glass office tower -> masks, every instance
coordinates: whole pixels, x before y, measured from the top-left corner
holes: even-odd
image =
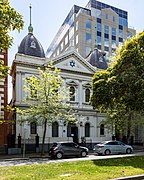
[[[128,12],[101,2],[94,0],[90,0],[85,8],[78,6],[74,5],[59,30],[49,47],[46,54],[49,57],[54,57],[58,55],[64,51],[70,46],[74,46],[79,53],[85,58],[89,55],[89,53],[93,50],[95,46],[100,50],[106,52],[107,59],[115,52],[117,47],[121,46],[126,39],[130,38],[136,34],[136,31],[133,29],[128,27]]]

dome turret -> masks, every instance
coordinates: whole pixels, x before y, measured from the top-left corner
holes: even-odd
[[[28,35],[24,37],[25,38],[21,41],[18,51],[18,53],[27,55],[39,57],[44,58],[45,56],[45,55],[42,45],[40,43],[33,34],[33,28],[31,22],[31,5],[30,7],[30,24],[28,28]]]
[[[108,67],[108,65],[105,58],[105,53],[100,52],[97,48],[94,48],[94,51],[91,52],[87,58],[88,62],[92,65],[100,69],[107,69]]]

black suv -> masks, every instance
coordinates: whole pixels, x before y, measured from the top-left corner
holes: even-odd
[[[57,143],[53,143],[49,151],[49,155],[53,158],[56,157],[54,158],[60,159],[64,156],[73,156],[86,157],[88,154],[88,148],[80,146],[78,144],[71,142],[55,142]]]

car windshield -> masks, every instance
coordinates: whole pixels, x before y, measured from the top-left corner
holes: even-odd
[[[53,143],[52,146],[53,147],[57,147],[57,143]]]

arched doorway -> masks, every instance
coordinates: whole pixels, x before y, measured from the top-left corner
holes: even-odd
[[[73,142],[78,143],[78,126],[77,128],[76,124],[70,123],[68,123],[67,130],[67,137],[73,137]]]

